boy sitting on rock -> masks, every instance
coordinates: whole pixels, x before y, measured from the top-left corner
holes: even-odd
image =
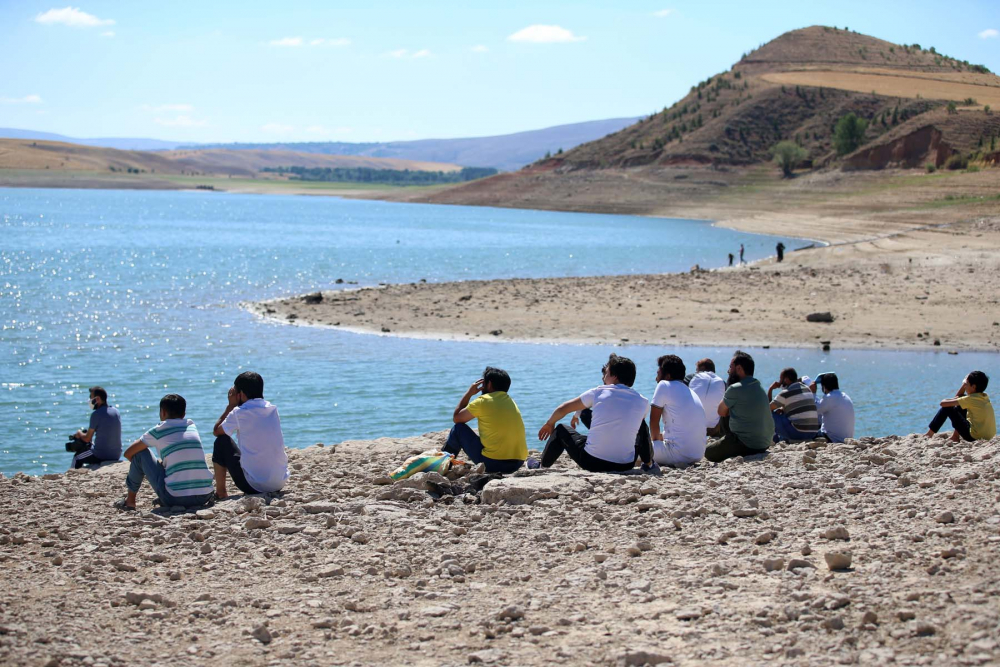
[[[985,372],[976,370],[968,374],[955,397],[940,401],[940,408],[930,424],[926,437],[930,437],[937,433],[946,420],[950,420],[954,428],[951,438],[951,442],[957,442],[960,437],[966,441],[983,440],[992,439],[996,434],[995,414],[988,396],[985,392],[989,379]]]
[[[212,480],[198,431],[193,421],[185,418],[187,402],[181,395],[169,394],[160,399],[159,414],[161,422],[128,447],[123,456],[131,462],[126,482],[128,494],[114,505],[119,509],[128,511],[136,509],[136,497],[143,480],[147,480],[163,506],[178,506],[189,507],[203,505],[212,499]],[[161,460],[157,460],[149,450],[150,446],[157,448]]]

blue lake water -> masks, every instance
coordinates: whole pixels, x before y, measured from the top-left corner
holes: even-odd
[[[130,442],[156,422],[158,398],[169,391],[183,394],[208,446],[210,429],[225,403],[227,390],[236,374],[252,368],[264,375],[266,397],[280,408],[287,445],[295,447],[347,439],[411,435],[448,427],[454,404],[487,363],[508,368],[530,437],[557,404],[600,382],[599,369],[611,350],[633,357],[641,369],[637,389],[651,396],[657,355],[675,351],[689,363],[708,355],[724,368],[732,350],[711,348],[572,346],[412,340],[276,324],[260,320],[240,308],[239,302],[332,287],[337,279],[367,283],[685,271],[693,265],[720,266],[744,242],[748,261],[770,255],[779,239],[792,249],[804,242],[725,230],[700,221],[357,201],[320,197],[262,196],[193,192],[0,189],[0,460],[3,473],[61,471],[69,465],[63,437],[88,421],[87,386],[102,384],[123,414],[123,437]],[[753,350],[762,380],[789,364],[808,374],[835,369],[858,407],[858,434],[880,435],[924,430],[937,398],[950,395],[973,366],[991,372],[997,355],[908,352],[787,350]]]

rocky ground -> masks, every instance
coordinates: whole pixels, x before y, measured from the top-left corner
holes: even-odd
[[[4,517],[0,527],[0,559],[5,577],[0,598],[0,665],[239,665],[692,664],[996,664],[1000,656],[1000,441],[953,444],[914,436],[856,440],[843,444],[802,443],[779,447],[766,456],[664,471],[662,476],[592,474],[564,465],[496,480],[470,473],[452,480],[429,473],[395,485],[384,476],[410,454],[441,444],[444,432],[401,440],[355,441],[288,451],[293,475],[285,492],[273,498],[235,496],[196,513],[152,507],[149,488],[140,493],[139,513],[117,513],[110,505],[124,490],[125,464],[36,478],[21,474],[0,480]]]

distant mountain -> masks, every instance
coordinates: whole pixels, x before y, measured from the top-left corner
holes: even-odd
[[[42,141],[50,141],[123,150],[173,150],[183,145],[191,147],[196,146],[188,142],[167,141],[148,138],[74,138],[59,134],[11,128],[0,128],[0,138],[37,140]]]
[[[288,150],[297,152],[401,159],[447,163],[473,167],[492,167],[507,171],[516,170],[543,157],[548,153],[555,154],[561,149],[567,151],[581,144],[602,138],[637,122],[638,117],[601,120],[563,125],[505,135],[451,139],[431,139],[374,143],[323,142],[205,144],[191,147],[202,148],[223,148],[231,150]]]

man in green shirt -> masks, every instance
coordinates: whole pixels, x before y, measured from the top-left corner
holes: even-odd
[[[454,423],[443,451],[456,455],[462,450],[471,462],[484,465],[488,473],[512,473],[522,466],[527,457],[525,428],[518,406],[507,393],[512,382],[506,371],[487,366],[482,378],[475,381],[464,394],[453,414]],[[473,419],[478,419],[479,431],[478,435],[467,423]],[[470,401],[473,395],[482,392],[482,396]]]
[[[728,385],[718,409],[723,437],[708,445],[704,456],[709,461],[720,462],[728,458],[758,454],[766,451],[771,444],[774,434],[774,425],[767,394],[754,375],[755,365],[751,355],[737,349],[730,363]]]
[[[957,442],[960,438],[966,441],[984,440],[991,439],[996,436],[996,426],[994,410],[988,396],[985,392],[989,379],[985,372],[976,370],[968,374],[955,397],[940,401],[940,408],[929,426],[926,436],[930,437],[937,433],[946,420],[949,418],[954,428],[951,438],[951,442]]]

